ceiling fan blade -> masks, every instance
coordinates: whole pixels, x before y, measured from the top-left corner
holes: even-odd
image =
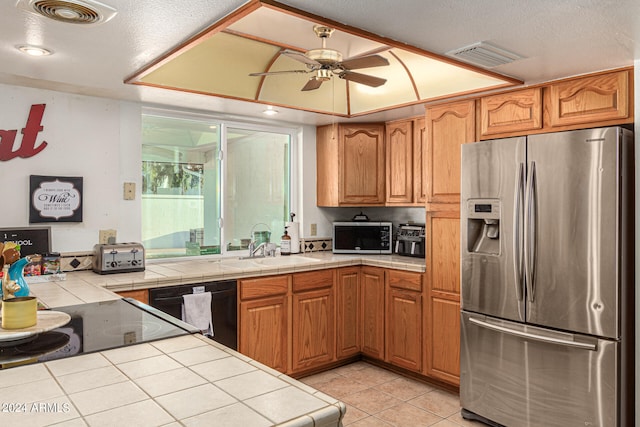
[[[309,80],[301,90],[302,91],[308,91],[318,89],[321,85],[323,81],[314,77],[310,79]]]
[[[287,49],[286,49],[281,52],[281,54],[296,60],[303,63],[314,66],[321,66],[321,63],[309,58],[303,54],[303,53]]]
[[[386,83],[387,80],[382,78],[377,77],[360,73],[346,71],[338,76],[348,81],[352,81],[356,83],[362,84],[373,87],[378,87]]]
[[[344,60],[340,64],[344,69],[348,70],[373,67],[384,66],[389,65],[389,61],[385,58],[379,55],[371,55],[367,56],[359,57]]]
[[[252,73],[248,75],[251,76],[262,76],[275,75],[281,74],[302,73],[308,73],[311,71],[307,70],[286,70],[282,71],[264,72]]]

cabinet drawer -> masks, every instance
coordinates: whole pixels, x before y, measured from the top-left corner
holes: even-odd
[[[240,280],[239,283],[240,299],[242,300],[259,298],[286,294],[288,292],[289,282],[289,278],[288,274],[283,276],[276,276],[252,279]]]
[[[328,270],[323,270],[301,273],[297,273],[293,275],[293,292],[296,292],[333,286],[333,279],[334,269],[326,269]]]
[[[396,288],[416,291],[421,293],[422,289],[422,274],[395,270],[388,270],[388,282],[389,286]]]

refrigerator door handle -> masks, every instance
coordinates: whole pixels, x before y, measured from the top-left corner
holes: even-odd
[[[517,183],[515,191],[514,224],[514,237],[513,241],[514,257],[514,270],[516,290],[518,301],[523,301],[523,279],[522,275],[523,269],[522,231],[523,207],[525,171],[525,165],[521,162],[519,166]]]
[[[535,298],[535,268],[537,252],[537,237],[536,233],[537,213],[537,196],[536,173],[535,162],[531,162],[527,182],[527,192],[525,208],[525,212],[526,216],[525,221],[524,243],[525,251],[524,259],[526,287],[529,301],[533,303]]]
[[[552,344],[562,345],[587,350],[594,351],[598,350],[596,344],[587,343],[572,341],[564,339],[538,335],[532,333],[516,330],[503,326],[493,324],[470,316],[469,321],[474,324],[484,328],[531,340]]]

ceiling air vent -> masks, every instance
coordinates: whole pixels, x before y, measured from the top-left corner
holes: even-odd
[[[458,49],[446,52],[446,55],[472,64],[488,68],[493,68],[502,65],[504,65],[523,58],[522,56],[516,54],[497,47],[485,42],[478,42],[471,45]]]
[[[98,2],[89,0],[19,0],[16,6],[21,9],[61,22],[79,24],[100,24],[109,20],[115,16],[117,12],[114,8]]]

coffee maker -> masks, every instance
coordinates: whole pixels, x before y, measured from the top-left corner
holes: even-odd
[[[394,249],[394,253],[400,255],[424,258],[425,256],[425,224],[420,224],[408,223],[406,224],[400,224],[396,234],[396,240]]]

